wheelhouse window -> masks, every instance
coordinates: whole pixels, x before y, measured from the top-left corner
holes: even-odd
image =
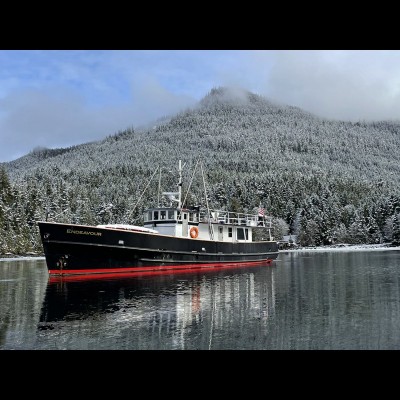
[[[159,218],[159,212],[158,211],[154,211],[154,220],[158,220]]]
[[[166,210],[161,210],[160,213],[160,219],[162,220],[166,219]]]
[[[147,220],[150,221],[152,220],[152,213],[150,210],[147,214]]]
[[[231,238],[232,238],[232,227],[229,227],[228,230],[228,237]]]
[[[248,240],[248,229],[246,228],[237,228],[237,240]]]
[[[168,219],[172,219],[173,220],[175,216],[174,210],[168,210]]]

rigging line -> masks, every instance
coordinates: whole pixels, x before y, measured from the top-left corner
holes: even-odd
[[[157,172],[159,168],[158,165],[156,169],[157,170],[155,170],[146,186],[139,197],[135,205],[132,209],[130,213],[131,217],[132,215],[134,210],[135,210],[144,194],[145,193],[153,178]]]
[[[198,163],[199,165],[200,159],[201,158],[199,158],[196,163],[194,169],[189,185],[185,195],[184,200],[182,204],[186,204],[186,200],[188,196],[191,185],[193,181],[194,176],[197,168]]]

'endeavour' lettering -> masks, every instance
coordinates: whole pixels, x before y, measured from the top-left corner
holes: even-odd
[[[102,232],[85,231],[81,230],[67,229],[67,233],[69,234],[73,233],[72,234],[86,235],[101,236],[102,234]]]

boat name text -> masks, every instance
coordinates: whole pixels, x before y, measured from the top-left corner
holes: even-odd
[[[69,234],[73,233],[71,234],[85,235],[102,236],[102,232],[85,231],[81,230],[67,229],[67,233]]]

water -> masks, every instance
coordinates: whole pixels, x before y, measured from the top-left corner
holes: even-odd
[[[317,252],[282,253],[273,265],[228,270],[174,275],[148,276],[109,280],[93,280],[70,282],[49,280],[44,260],[0,261],[0,349],[251,349],[400,349],[400,251]]]

